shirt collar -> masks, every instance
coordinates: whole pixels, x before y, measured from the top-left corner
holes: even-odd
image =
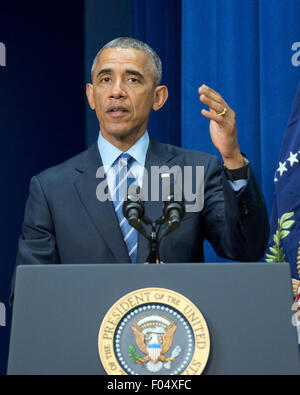
[[[123,152],[116,147],[105,139],[102,135],[100,130],[98,141],[98,147],[101,158],[104,166],[106,170],[112,166],[116,160]],[[129,154],[144,168],[146,157],[147,152],[149,145],[149,135],[147,131],[144,134],[127,152]]]

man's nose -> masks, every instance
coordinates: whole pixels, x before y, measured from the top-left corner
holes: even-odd
[[[119,79],[114,81],[111,87],[111,95],[110,95],[112,98],[119,99],[126,96],[126,91],[124,86],[121,80],[120,81]]]

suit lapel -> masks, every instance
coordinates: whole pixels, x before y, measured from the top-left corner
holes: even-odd
[[[79,174],[75,182],[75,187],[79,195],[80,199],[90,218],[97,230],[100,237],[102,237],[111,253],[115,258],[116,262],[121,263],[130,263],[130,259],[128,253],[127,248],[122,235],[112,202],[108,200],[103,202],[101,202],[97,199],[96,192],[98,186],[102,180],[96,177],[97,170],[102,164],[97,145],[96,143],[87,152],[87,157],[85,163],[76,168]]]
[[[76,167],[78,175],[74,183],[76,190],[83,205],[99,234],[118,263],[130,263],[127,247],[124,241],[114,208],[113,203],[109,201],[100,202],[97,198],[96,193],[97,188],[102,179],[96,179],[96,174],[98,169],[102,164],[101,158],[96,143],[90,149],[86,151],[86,159]],[[145,203],[145,207],[146,215],[153,221],[157,220],[162,214],[163,202],[151,202],[151,167],[167,165],[171,167],[174,154],[167,150],[165,145],[157,142],[150,138],[149,147],[147,153],[145,167],[148,173],[148,181],[149,199]],[[138,233],[138,257],[137,261],[144,264],[149,254],[149,241]],[[147,232],[150,233],[151,227],[147,226]]]
[[[151,221],[154,221],[161,217],[163,208],[163,202],[151,202],[151,166],[161,166],[169,164],[174,157],[174,155],[166,149],[166,145],[160,143],[150,138],[149,147],[147,153],[145,167],[147,171],[148,175],[148,199],[145,203],[145,215],[151,219]],[[138,257],[137,261],[140,263],[145,263],[149,253],[149,241],[139,233],[138,238]],[[150,225],[146,228],[148,235],[152,231]]]

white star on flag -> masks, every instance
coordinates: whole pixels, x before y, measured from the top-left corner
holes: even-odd
[[[282,175],[286,170],[287,172],[286,163],[286,162],[281,163],[280,161],[279,164],[279,168],[276,170],[280,172],[280,176],[282,176]]]
[[[293,166],[294,162],[295,163],[300,161],[297,159],[298,152],[297,151],[294,155],[291,151],[290,154],[290,155],[288,159],[286,159],[290,162],[290,166]]]

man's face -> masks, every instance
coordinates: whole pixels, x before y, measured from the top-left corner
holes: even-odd
[[[125,138],[130,135],[138,138],[142,136],[146,129],[150,113],[152,108],[156,110],[162,106],[168,96],[166,96],[161,104],[161,88],[168,89],[165,87],[155,87],[153,72],[146,55],[143,51],[133,49],[113,48],[107,48],[101,53],[93,74],[93,85],[87,84],[87,95],[91,108],[95,110],[99,121],[102,134],[108,140],[112,142],[116,139]]]

